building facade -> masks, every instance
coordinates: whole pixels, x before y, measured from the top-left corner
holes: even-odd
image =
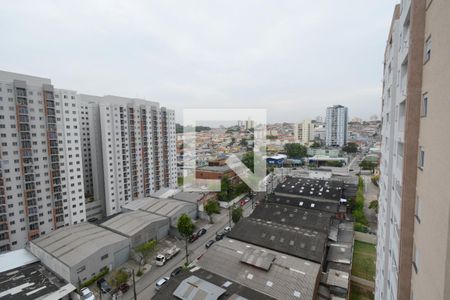
[[[376,289],[375,299],[450,299],[450,203],[446,190],[450,183],[448,172],[450,164],[444,157],[450,144],[450,135],[438,135],[436,128],[449,128],[448,114],[450,104],[448,100],[450,73],[450,60],[447,52],[450,47],[450,18],[450,2],[443,0],[403,0],[395,9],[385,53],[382,113],[382,150],[379,205]]]
[[[347,142],[347,133],[348,113],[348,108],[340,105],[333,105],[335,106],[328,107],[326,111],[326,122],[325,129],[326,135],[325,140],[326,146],[336,146],[343,147]]]
[[[83,139],[86,135],[86,144],[84,150],[85,177],[93,179],[84,181],[90,187],[86,190],[91,191],[94,202],[98,199],[105,204],[103,213],[108,216],[120,212],[122,206],[127,204],[134,199],[146,197],[164,187],[175,188],[177,184],[175,119],[174,112],[163,107],[159,107],[159,103],[138,99],[134,99],[112,96],[101,97],[86,95],[80,95],[80,110],[84,111],[85,125],[81,127]]]
[[[0,192],[0,252],[23,248],[27,242],[58,228],[86,221],[83,179],[81,159],[80,134],[77,107],[77,95],[74,91],[53,89],[50,79],[0,71]]]

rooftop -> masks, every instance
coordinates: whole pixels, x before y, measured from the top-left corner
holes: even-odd
[[[321,263],[324,256],[328,233],[321,232],[316,230],[283,224],[280,224],[265,220],[257,219],[249,217],[239,221],[228,235],[231,238],[261,246],[270,249],[316,262]]]
[[[197,171],[209,172],[222,173],[228,172],[232,171],[230,167],[228,165],[225,165],[221,166],[207,166],[197,167]]]
[[[317,179],[288,177],[285,181],[279,184],[275,189],[275,194],[279,195],[302,196],[319,199],[328,200],[335,200],[339,201],[341,199],[343,190],[343,183],[339,181],[323,180]]]
[[[58,229],[30,242],[58,259],[67,266],[73,266],[75,265],[87,257],[92,255],[103,248],[110,246],[112,244],[126,240],[127,238],[104,228],[88,223],[82,223]]]
[[[140,210],[156,214],[163,216],[172,217],[181,209],[188,206],[192,206],[194,205],[183,201],[172,199],[159,199],[150,197],[146,197],[132,201],[128,204],[122,207],[125,209],[132,210],[137,211],[135,210]]]
[[[183,280],[173,293],[174,296],[180,299],[187,300],[215,300],[217,299],[226,292],[226,290],[218,286],[200,278],[193,275]]]
[[[224,294],[217,299],[226,300],[224,299],[235,300],[256,299],[261,300],[275,300],[273,298],[249,288],[234,281],[225,278],[219,275],[201,268],[197,267],[187,272],[183,272],[174,277],[172,277],[166,285],[159,291],[156,294],[152,299],[156,300],[179,299],[174,294],[178,287],[187,279],[194,276],[216,286],[226,290]],[[189,299],[195,289],[193,288],[190,294],[185,294],[185,298],[180,299]],[[204,299],[199,295],[200,299]]]
[[[314,299],[316,283],[319,275],[320,265],[315,263],[259,247],[235,240],[227,238],[216,243],[204,253],[198,263],[200,267],[212,272],[216,273],[226,278],[232,279],[243,285],[277,299]],[[247,258],[249,253],[264,253],[265,251],[273,260],[270,269],[261,268],[241,261]]]
[[[0,255],[0,267],[1,265],[0,280],[1,284],[0,295],[1,299],[15,300],[42,299],[58,299],[62,298],[75,290],[75,287],[58,277],[39,262],[37,258],[23,248],[19,250],[13,251]]]
[[[352,248],[353,248],[352,244],[344,243],[346,244],[334,243],[329,245],[328,255],[327,256],[327,260],[328,262],[332,262],[350,265],[352,260]]]
[[[296,207],[305,208],[309,210],[321,211],[330,213],[334,213],[338,212],[339,206],[339,202],[323,202],[304,197],[288,197],[276,195],[270,195],[268,199],[269,202],[274,203],[289,205]]]
[[[330,224],[331,214],[300,208],[292,206],[272,203],[266,203],[264,204],[260,204],[253,212],[250,217],[278,223],[280,224],[284,224],[296,227],[300,227],[307,228],[324,232],[328,232]]]
[[[151,224],[157,222],[169,220],[167,218],[154,214],[138,210],[136,211],[131,211],[119,214],[101,224],[102,227],[105,227],[123,235],[130,237],[134,235]]]
[[[203,198],[204,194],[199,192],[180,192],[172,196],[172,198],[178,200],[185,201],[197,204],[197,202]]]

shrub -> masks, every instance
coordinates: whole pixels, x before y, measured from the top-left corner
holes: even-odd
[[[367,233],[369,231],[367,226],[364,225],[360,223],[356,222],[355,221],[354,226],[355,231],[360,232]]]

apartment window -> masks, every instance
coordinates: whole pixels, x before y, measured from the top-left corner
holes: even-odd
[[[421,145],[419,148],[419,149],[418,167],[422,170],[424,166],[425,154],[424,149]]]
[[[415,217],[418,223],[420,224],[421,221],[420,218],[421,204],[420,199],[417,195],[415,205]]]
[[[425,43],[424,56],[424,63],[428,62],[430,60],[431,56],[431,49],[432,45],[431,38],[431,34],[427,39]]]
[[[427,116],[428,106],[428,93],[424,93],[422,97],[421,106],[421,117],[425,117]]]
[[[414,245],[413,252],[413,267],[417,275],[418,272],[419,262],[419,251],[416,246],[417,245]]]

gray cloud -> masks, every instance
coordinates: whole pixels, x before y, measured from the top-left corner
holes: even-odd
[[[52,78],[56,86],[94,94],[113,94],[157,100],[167,107],[176,108],[179,117],[183,108],[200,107],[250,107],[267,108],[269,121],[298,121],[324,113],[326,106],[338,103],[349,106],[351,116],[367,117],[380,111],[382,63],[385,42],[394,3],[388,0],[376,0],[263,1],[44,1],[5,1],[0,12],[0,26],[2,34],[0,57],[2,69]]]

